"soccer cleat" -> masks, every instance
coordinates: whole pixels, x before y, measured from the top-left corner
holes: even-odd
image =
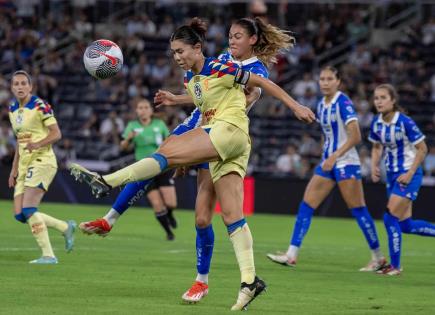
[[[383,256],[381,259],[377,260],[371,260],[366,266],[359,269],[360,272],[375,272],[382,269],[387,266],[387,262],[385,258]]]
[[[294,267],[296,266],[296,259],[292,258],[289,258],[285,253],[279,252],[275,254],[267,254],[267,257],[274,262],[277,263],[287,266]]]
[[[198,302],[208,294],[208,286],[206,283],[199,281],[195,281],[195,283],[190,287],[188,291],[185,292],[182,296],[182,300],[188,303],[196,303]]]
[[[259,295],[266,290],[266,283],[262,280],[256,276],[253,283],[251,284],[242,283],[241,286],[236,304],[233,305],[231,309],[232,311],[247,310],[248,305]]]
[[[76,222],[73,220],[69,220],[68,222],[67,220],[68,227],[66,231],[63,234],[65,241],[65,249],[67,253],[71,252],[73,250],[74,244],[74,233],[77,226]]]
[[[103,197],[107,195],[112,188],[111,186],[106,183],[102,176],[95,172],[90,172],[85,168],[77,164],[73,163],[70,166],[71,175],[75,177],[76,181],[80,182],[84,182],[90,186],[92,194],[97,198]]]
[[[100,218],[93,221],[79,223],[79,229],[84,233],[89,235],[96,234],[100,236],[105,237],[110,232],[112,228],[108,222],[103,218]]]
[[[392,265],[386,265],[385,267],[381,269],[376,272],[377,274],[382,275],[397,276],[401,274],[401,269],[393,267]]]
[[[168,233],[166,237],[168,241],[172,241],[175,240],[175,235],[171,232],[172,233]]]
[[[175,229],[176,227],[177,229],[177,222],[174,216],[172,211],[168,211],[168,215],[167,215],[169,223],[170,226]]]
[[[58,264],[58,261],[56,257],[43,256],[39,258],[34,260],[29,261],[30,264]]]

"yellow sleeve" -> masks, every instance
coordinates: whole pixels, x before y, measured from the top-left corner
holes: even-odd
[[[37,105],[37,110],[41,119],[41,120],[45,126],[49,126],[57,123],[57,120],[55,119],[53,111],[51,107],[47,102],[42,102],[44,101],[40,100]]]

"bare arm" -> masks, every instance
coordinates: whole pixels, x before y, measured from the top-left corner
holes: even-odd
[[[335,164],[337,159],[342,156],[361,141],[361,135],[359,127],[358,122],[355,120],[346,125],[346,130],[348,137],[347,141],[340,147],[327,159],[323,163],[321,168],[325,171],[331,171]]]
[[[418,168],[423,162],[427,153],[428,150],[425,141],[422,141],[415,145],[415,147],[417,150],[415,158],[411,167],[407,172],[399,176],[397,179],[398,182],[404,185],[406,185],[410,183],[414,175]]]
[[[18,143],[15,148],[14,161],[13,159],[12,167],[9,178],[8,183],[8,184],[10,188],[14,187],[16,183],[16,179],[18,175],[18,168],[19,156]]]
[[[414,175],[420,165],[423,163],[425,158],[428,151],[427,145],[426,145],[425,141],[422,141],[415,145],[415,147],[417,150],[415,158],[413,163],[409,171],[410,173],[411,171]]]
[[[379,165],[382,155],[383,151],[383,147],[382,144],[378,143],[373,143],[371,154],[371,168],[372,172],[371,177],[373,182],[378,182],[380,179],[380,172]]]
[[[129,151],[134,148],[132,147],[135,145],[131,144],[131,140],[135,137],[136,133],[133,131],[131,131],[128,135],[126,139],[122,140],[120,143],[120,147],[122,151]]]
[[[253,88],[245,88],[244,93],[245,91],[246,101],[246,107],[248,108],[260,98],[261,94],[261,89],[257,87]]]
[[[56,142],[61,139],[62,135],[58,125],[57,123],[48,126],[48,135],[43,139],[37,142],[31,142],[27,143],[26,148],[28,150],[31,152],[42,147],[50,145]]]
[[[175,95],[168,91],[160,90],[155,94],[154,98],[154,102],[157,106],[166,105],[164,106],[183,105],[194,105],[193,100],[191,96],[187,94]]]
[[[308,123],[311,123],[315,121],[315,116],[313,112],[307,107],[303,106],[296,101],[281,88],[270,80],[264,78],[254,74],[250,72],[250,76],[246,86],[251,87],[259,87],[263,89],[267,93],[273,96],[278,99],[294,112],[295,115],[298,119]]]

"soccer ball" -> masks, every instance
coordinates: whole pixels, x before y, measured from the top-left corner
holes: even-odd
[[[111,77],[117,74],[121,70],[123,63],[123,55],[121,50],[116,44],[109,40],[101,39],[96,41],[95,41],[86,48],[83,58],[84,63],[85,67],[89,74],[98,79],[106,79]]]

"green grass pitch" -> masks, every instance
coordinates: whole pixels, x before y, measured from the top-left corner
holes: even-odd
[[[237,263],[224,226],[219,216],[215,216],[214,225],[216,241],[210,277],[210,293],[202,302],[196,305],[181,304],[181,295],[192,283],[196,274],[194,216],[193,211],[177,211],[176,215],[179,222],[175,241],[169,242],[149,209],[135,208],[122,217],[108,237],[104,238],[77,233],[75,250],[69,255],[63,251],[63,239],[56,231],[50,230],[51,240],[60,263],[54,266],[37,266],[28,264],[29,260],[39,257],[40,253],[27,225],[20,224],[12,218],[12,202],[2,201],[0,205],[0,314],[218,314],[230,313],[229,309],[236,299],[240,279]],[[247,219],[254,237],[256,272],[268,283],[268,291],[250,305],[248,312],[254,314],[435,314],[435,239],[404,235],[402,260],[404,271],[400,277],[389,277],[357,272],[359,268],[368,262],[369,252],[362,235],[353,219],[329,219],[315,217],[302,249],[297,267],[293,269],[274,264],[266,258],[266,253],[286,248],[295,217],[257,214]],[[78,222],[102,216],[108,208],[100,206],[43,203],[40,209],[59,218],[74,219]],[[377,221],[383,252],[387,255],[387,242],[383,225]]]

